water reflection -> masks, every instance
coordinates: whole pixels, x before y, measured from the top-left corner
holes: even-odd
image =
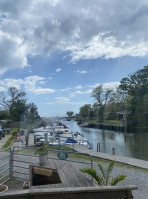
[[[147,154],[148,146],[148,134],[146,133],[130,133],[117,132],[105,130],[89,128],[85,128],[79,127],[75,121],[66,121],[65,124],[74,132],[79,132],[85,136],[89,141],[93,143],[93,150],[97,151],[97,144],[100,143],[102,144],[100,146],[101,152],[112,154],[112,148],[115,148],[115,154],[124,156],[136,158],[146,160],[148,160],[148,152]]]

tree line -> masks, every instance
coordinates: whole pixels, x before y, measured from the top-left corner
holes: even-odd
[[[134,130],[147,131],[148,127],[148,66],[145,66],[141,69],[140,69],[133,73],[128,75],[127,77],[122,78],[119,85],[116,89],[104,88],[102,84],[98,86],[92,91],[91,96],[95,99],[95,103],[93,105],[89,104],[85,104],[84,106],[80,107],[80,109],[79,113],[82,119],[87,120],[91,120],[95,119],[97,123],[98,122],[104,122],[104,120],[114,120],[123,121],[124,125],[125,126],[126,126],[128,130]]]
[[[38,113],[38,108],[33,102],[29,103],[27,103],[26,93],[25,92],[14,87],[10,87],[6,93],[1,93],[0,100],[1,109],[0,114],[0,120],[11,120],[15,122],[19,121],[23,121],[31,123],[40,119],[40,117]]]

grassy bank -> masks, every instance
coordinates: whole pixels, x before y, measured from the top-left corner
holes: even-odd
[[[12,134],[14,133],[13,132],[17,130],[18,129],[15,128],[11,129],[9,134],[7,135],[6,133],[6,136],[11,135],[10,137],[6,142],[1,149],[4,149],[9,147],[11,143],[15,140],[16,136]]]
[[[106,124],[117,125],[122,126],[123,125],[123,121],[113,120],[104,120],[104,122],[99,122],[98,119],[91,119],[87,120],[89,119],[86,120],[82,118],[72,118],[77,121],[92,123],[95,124],[99,123]]]

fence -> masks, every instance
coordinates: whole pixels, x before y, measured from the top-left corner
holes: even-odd
[[[12,177],[12,173],[11,170],[13,162],[12,161],[12,153],[10,148],[6,148],[8,149],[0,150],[0,184],[4,184],[7,181]]]
[[[29,181],[29,165],[32,164],[32,165],[39,162],[38,155],[36,155],[36,149],[38,148],[30,147],[23,147],[15,146],[12,151],[13,164],[12,167],[12,177],[23,180],[28,181]],[[48,151],[47,149],[48,155],[48,159],[61,160],[61,159],[59,156],[59,155],[61,152],[65,154],[67,154],[67,158],[65,160],[63,157],[62,160],[67,161],[74,163],[76,163],[80,168],[85,166],[88,165],[89,165],[90,168],[93,168],[93,160],[91,155],[85,153],[81,153],[72,151],[65,151],[61,150],[49,149]],[[91,180],[93,180],[92,177]]]

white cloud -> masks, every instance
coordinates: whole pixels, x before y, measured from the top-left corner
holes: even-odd
[[[65,97],[57,97],[54,99],[58,102],[62,103],[69,102],[71,100],[69,98]]]
[[[135,1],[127,0],[122,2],[117,0],[113,1],[99,0],[88,1],[80,0],[78,1],[60,0],[31,0],[27,1],[17,0],[15,2],[8,0],[0,1],[0,75],[7,71],[18,68],[22,68],[28,65],[28,57],[37,55],[42,56],[50,56],[54,52],[65,52],[70,56],[71,61],[75,62],[81,59],[94,59],[101,57],[105,59],[126,56],[148,56],[148,33],[147,18],[148,2],[145,0],[133,0]]]
[[[26,81],[24,81],[24,85],[26,92],[32,93],[35,94],[46,94],[55,92],[55,90],[48,88],[42,88],[38,86],[37,85],[37,84],[41,84],[46,83],[43,81],[47,78],[36,76],[28,76],[30,77],[26,77],[24,80]]]
[[[79,71],[81,70],[77,70],[77,73],[83,74],[87,74],[88,72],[85,70]]]
[[[72,88],[68,87],[64,89],[59,90],[62,92],[68,91]]]
[[[86,91],[79,91],[79,90],[75,92],[72,92],[70,95],[70,97],[74,97],[76,95],[89,94],[92,92],[92,89],[90,89]]]
[[[84,88],[80,85],[79,85],[74,88],[76,89],[80,89]]]
[[[49,105],[58,104],[64,104],[75,105],[79,105],[81,106],[88,103],[85,101],[76,102],[70,101],[52,101],[54,102],[50,102],[46,103]]]
[[[0,87],[4,89],[1,90],[6,91],[8,91],[6,90],[10,87],[14,87],[18,89],[20,89],[22,84],[25,82],[21,79],[15,79],[9,78],[11,79],[7,78],[3,80],[0,80]]]
[[[9,79],[8,78],[6,79],[0,80],[0,91],[7,91],[9,87],[16,87],[17,89],[21,89],[23,87],[25,88],[25,92],[31,93],[34,94],[46,94],[55,92],[55,90],[48,88],[43,88],[37,85],[42,85],[44,84],[46,79],[45,77],[33,76],[29,76],[23,79],[11,79],[13,78]]]
[[[120,82],[107,82],[105,83],[100,84],[98,83],[92,85],[88,85],[88,87],[93,88],[93,89],[100,85],[103,85],[103,88],[107,88],[116,89],[120,84]]]
[[[59,72],[63,70],[60,68],[58,68],[57,67],[56,72]]]
[[[49,105],[56,104],[62,104],[77,105],[83,105],[87,103],[86,101],[71,101],[71,99],[67,97],[56,97],[54,100],[54,101],[46,103]]]

